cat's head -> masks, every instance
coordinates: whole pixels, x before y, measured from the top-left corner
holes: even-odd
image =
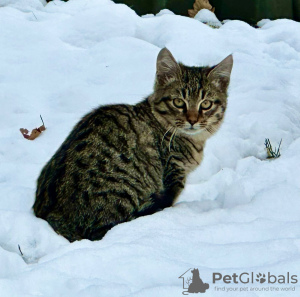
[[[220,63],[213,67],[189,67],[177,62],[168,49],[164,48],[160,52],[157,58],[157,64],[156,79],[153,93],[149,100],[154,114],[161,124],[167,129],[177,128],[177,133],[191,135],[199,135],[200,133],[211,134],[218,129],[223,119],[227,104],[227,90],[229,85],[231,72],[233,64],[233,59],[231,54]]]

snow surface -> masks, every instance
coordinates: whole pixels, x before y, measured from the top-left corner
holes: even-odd
[[[195,19],[202,22],[203,23],[207,24],[212,27],[217,28],[218,28],[222,26],[222,23],[221,23],[213,12],[207,9],[202,9],[195,15],[194,19]]]
[[[39,0],[2,1],[0,3],[0,165],[0,297],[56,296],[104,297],[139,296],[182,296],[182,280],[177,278],[190,268],[198,268],[202,279],[211,285],[205,296],[300,296],[299,283],[293,292],[216,292],[210,278],[213,272],[225,274],[252,272],[283,274],[287,272],[300,275],[300,90],[300,24],[290,20],[267,21],[258,30],[241,21],[228,21],[219,29],[213,29],[197,20],[170,14],[140,18],[127,6],[107,0],[77,0],[49,2],[44,8]],[[233,52],[234,61],[227,114],[222,129],[206,144],[204,162],[189,178],[187,187],[175,206],[158,213],[116,226],[101,241],[93,242],[85,240],[71,244],[53,231],[45,221],[36,218],[32,212],[36,182],[41,169],[60,145],[77,121],[86,113],[100,104],[115,103],[135,103],[152,92],[157,54],[163,46],[168,47],[177,59],[189,65],[214,65]],[[24,139],[19,131],[21,127],[32,129],[40,125],[39,114],[43,116],[47,130],[33,142]],[[281,158],[267,161],[264,139],[269,137],[274,147],[282,140]],[[226,287],[242,287],[228,283]]]
[[[156,14],[156,16],[160,16],[168,14],[170,15],[174,15],[174,12],[170,11],[172,10],[166,9],[162,9],[161,11]]]

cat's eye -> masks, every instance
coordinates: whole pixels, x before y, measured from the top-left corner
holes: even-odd
[[[175,98],[173,101],[174,106],[178,108],[183,108],[185,107],[185,103],[182,99],[178,98]]]
[[[206,100],[201,103],[201,108],[205,110],[210,109],[212,105],[212,102],[208,100]]]

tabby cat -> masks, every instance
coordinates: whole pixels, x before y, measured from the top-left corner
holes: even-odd
[[[103,106],[96,109],[84,116],[43,169],[37,182],[36,199],[33,207],[36,216],[47,220],[54,230],[71,241],[83,239],[99,240],[115,225],[142,216],[152,214],[160,210],[173,205],[183,188],[188,173],[195,169],[202,161],[204,144],[208,138],[217,131],[223,119],[227,103],[227,93],[233,62],[231,55],[214,67],[189,67],[176,62],[169,49],[163,48],[157,58],[157,70],[153,94],[141,102],[133,106],[124,104]]]

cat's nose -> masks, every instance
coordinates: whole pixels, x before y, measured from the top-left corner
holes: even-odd
[[[197,121],[198,120],[191,119],[188,120],[188,121],[191,125],[192,127]]]
[[[192,127],[198,120],[198,111],[196,109],[192,108],[187,111],[187,118],[186,116],[187,121],[191,124]]]

